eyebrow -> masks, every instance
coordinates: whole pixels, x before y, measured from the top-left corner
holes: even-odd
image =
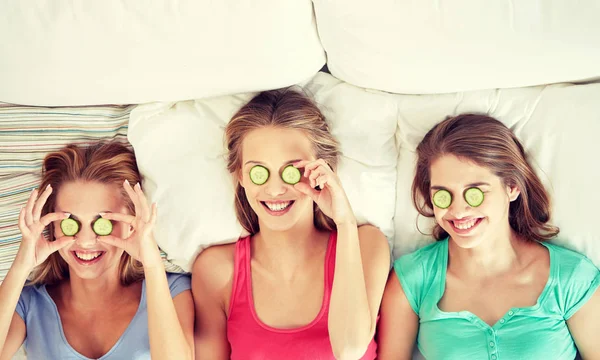
[[[482,182],[477,182],[475,183],[471,183],[466,185],[465,188],[477,187],[482,186],[492,186],[488,183]],[[430,187],[430,190],[445,190],[449,191],[449,189],[445,187],[436,185],[434,185]]]
[[[253,164],[266,165],[265,163],[258,161],[252,160],[248,160],[244,165],[244,166],[249,164],[253,163]],[[290,160],[284,163],[284,167],[285,166],[301,161],[301,159],[293,159],[295,160]]]

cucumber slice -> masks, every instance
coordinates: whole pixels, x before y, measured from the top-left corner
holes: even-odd
[[[283,170],[281,174],[282,180],[286,183],[292,185],[296,184],[296,183],[300,182],[301,177],[301,173],[300,170],[292,165],[287,165]]]
[[[79,225],[77,221],[71,218],[66,218],[61,221],[60,226],[61,230],[65,236],[73,236],[79,232]]]
[[[265,184],[269,177],[269,170],[264,167],[260,165],[255,165],[255,166],[251,168],[249,175],[252,182],[257,185],[260,185]]]
[[[104,236],[111,234],[113,227],[112,223],[110,220],[103,218],[99,218],[94,221],[92,228],[97,235]]]
[[[469,205],[473,207],[477,207],[479,206],[483,203],[484,199],[484,194],[482,190],[476,187],[472,187],[472,188],[467,189],[464,194],[464,197],[466,201]]]
[[[438,207],[438,208],[445,209],[449,207],[451,205],[452,201],[452,196],[449,191],[441,189],[441,190],[436,191],[433,196],[433,201],[434,205]]]

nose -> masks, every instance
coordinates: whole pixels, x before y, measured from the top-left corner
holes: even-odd
[[[97,234],[92,230],[91,226],[82,224],[79,232],[75,236],[76,244],[83,248],[89,247],[90,248],[96,245],[97,241]]]
[[[270,196],[272,197],[276,197],[282,195],[286,193],[289,185],[285,184],[282,179],[281,180],[278,176],[274,176],[269,179],[265,185],[265,193]]]
[[[471,210],[471,206],[467,203],[463,197],[455,197],[452,202],[448,210],[452,217],[456,219],[461,219],[467,216]]]

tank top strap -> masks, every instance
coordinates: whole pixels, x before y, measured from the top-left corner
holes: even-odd
[[[229,310],[230,317],[236,306],[238,308],[243,308],[248,307],[248,299],[247,295],[249,290],[247,286],[249,273],[248,268],[250,264],[250,236],[242,238],[237,241],[235,249],[234,262],[234,273]]]

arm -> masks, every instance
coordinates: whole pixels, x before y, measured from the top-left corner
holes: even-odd
[[[3,282],[0,286],[0,302],[2,305],[0,308],[0,360],[9,359],[12,357],[22,344],[26,335],[26,328],[24,322],[15,310],[21,292],[24,284],[30,271],[26,267],[22,266],[16,260],[12,266]]]
[[[299,168],[304,168],[304,177],[309,180],[294,185],[295,189],[311,197],[321,210],[335,222],[338,232],[335,272],[330,303],[328,323],[330,340],[335,357],[339,359],[357,359],[363,356],[374,335],[379,308],[389,267],[389,247],[385,237],[376,227],[366,226],[357,229],[357,223],[350,204],[338,177],[324,160],[320,159],[315,161],[300,161],[293,165]],[[318,186],[320,191],[314,189]]]
[[[204,250],[195,261],[192,273],[192,290],[194,299],[196,316],[194,337],[196,350],[196,359],[227,360],[230,356],[230,348],[227,337],[227,306],[228,302],[224,300],[227,294],[231,292],[234,267],[233,261],[234,257],[235,244],[231,245],[215,246]]]
[[[600,347],[598,347],[598,335],[600,332],[600,308],[600,289],[599,287],[585,305],[584,305],[566,322],[575,341],[577,347],[583,359],[600,359]]]
[[[124,250],[143,265],[146,283],[146,289],[150,351],[152,359],[193,359],[194,354],[192,328],[194,313],[190,299],[186,297],[189,292],[184,292],[176,296],[176,300],[171,298],[167,277],[158,247],[152,235],[152,230],[156,220],[157,212],[156,203],[150,207],[138,183],[133,189],[126,180],[124,187],[128,195],[134,203],[136,215],[116,213],[100,213],[103,218],[122,222],[132,227],[133,231],[127,239],[122,239],[112,235],[99,236],[98,240]]]
[[[338,241],[336,253],[336,260],[335,273],[330,304],[329,321],[330,338],[336,358],[345,359],[357,359],[363,356],[374,335],[377,324],[377,319],[385,285],[386,276],[389,271],[390,254],[387,239],[378,229],[372,226],[362,226],[357,230],[354,224],[342,225],[338,229]]]
[[[144,267],[148,313],[149,339],[152,359],[193,359],[193,322],[194,316],[193,301],[189,290],[178,294],[175,298],[171,298],[170,292],[165,270],[161,263],[160,267],[149,268]]]
[[[381,316],[378,328],[378,359],[384,360],[391,359],[403,359],[407,360],[411,359],[418,331],[419,323],[419,318],[412,308],[393,269],[390,273],[384,294],[381,309]]]
[[[31,270],[43,262],[54,252],[73,243],[73,237],[61,237],[51,242],[46,239],[41,232],[52,222],[67,218],[70,214],[60,213],[51,213],[41,217],[42,208],[53,190],[49,185],[40,195],[37,189],[32,192],[25,207],[19,213],[18,225],[22,235],[21,243],[15,259],[4,281],[0,286],[0,336],[0,359],[10,358],[18,349],[24,341],[26,334],[26,327],[24,321],[15,310],[24,285]]]

